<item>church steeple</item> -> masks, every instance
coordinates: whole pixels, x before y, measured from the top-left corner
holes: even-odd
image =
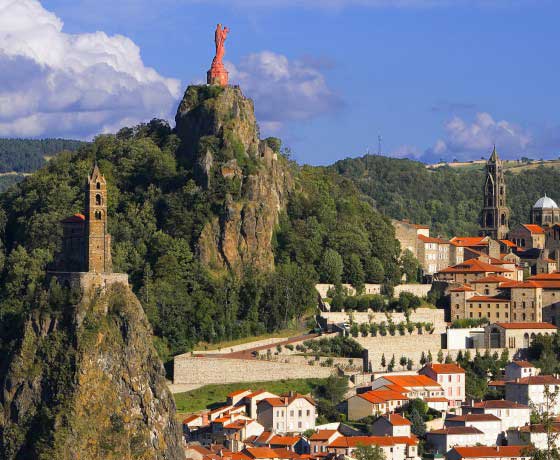
[[[88,184],[86,194],[86,216],[87,228],[86,233],[87,243],[86,254],[87,272],[108,273],[112,272],[111,249],[111,242],[107,227],[107,185],[105,179],[96,163],[88,179]]]
[[[506,239],[509,232],[509,223],[510,211],[507,206],[506,197],[506,186],[502,162],[499,157],[495,145],[486,166],[486,178],[483,191],[484,201],[481,217],[481,225],[480,236],[489,236],[495,240]]]

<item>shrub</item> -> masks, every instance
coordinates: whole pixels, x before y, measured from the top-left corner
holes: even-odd
[[[391,336],[394,336],[396,331],[396,325],[392,322],[390,322],[388,328],[389,332]]]
[[[398,324],[398,328],[400,335],[405,335],[405,324],[402,322]]]

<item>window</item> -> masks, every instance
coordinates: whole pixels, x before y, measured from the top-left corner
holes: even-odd
[[[293,417],[294,416],[294,412],[292,409],[290,412],[290,416]]]
[[[96,211],[94,215],[96,220],[100,220],[102,219],[102,215],[101,211]]]
[[[97,190],[101,189],[101,185],[100,182],[97,182],[96,185],[96,189],[99,189]]]
[[[298,428],[302,428],[302,423],[300,420],[298,423]]]
[[[308,409],[306,413],[307,416],[309,417],[311,415],[311,411]]]
[[[302,410],[300,410],[302,409],[298,410],[298,417],[302,417]]]
[[[102,198],[100,194],[96,194],[95,199],[95,204],[98,206],[102,204]]]

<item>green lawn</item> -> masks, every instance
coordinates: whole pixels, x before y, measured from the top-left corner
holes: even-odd
[[[311,393],[315,387],[323,383],[325,379],[295,379],[266,382],[258,382],[238,383],[219,385],[208,385],[195,390],[183,393],[178,393],[174,395],[178,413],[183,414],[187,414],[205,409],[218,407],[226,401],[227,394],[240,389],[247,389],[258,390],[263,389],[276,394],[286,393],[292,391],[304,394]]]

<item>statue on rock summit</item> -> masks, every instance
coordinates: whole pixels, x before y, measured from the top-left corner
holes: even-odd
[[[207,83],[211,85],[228,86],[229,74],[223,63],[223,58],[225,54],[225,42],[230,30],[228,27],[224,27],[220,24],[218,24],[215,33],[215,38],[216,54],[213,60],[211,68],[207,74]]]

